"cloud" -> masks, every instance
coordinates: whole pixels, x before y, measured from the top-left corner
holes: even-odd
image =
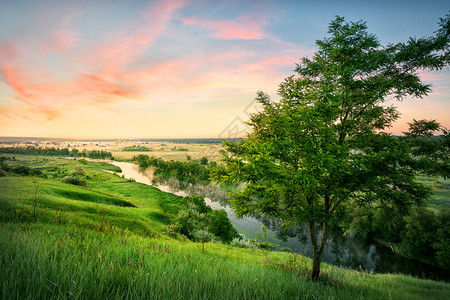
[[[218,21],[214,21],[204,20],[196,17],[192,17],[184,19],[184,23],[190,25],[188,24],[198,25],[207,29],[212,32],[212,37],[219,39],[228,40],[240,39],[247,40],[254,40],[263,39],[265,36],[263,32],[263,29],[266,23],[264,18],[255,18],[247,15],[233,20]]]
[[[193,109],[208,107],[225,107],[232,110],[232,105],[226,105],[231,102],[235,104],[246,100],[251,101],[259,88],[275,95],[278,84],[292,69],[294,64],[305,50],[297,45],[284,43],[264,34],[265,19],[246,16],[230,21],[205,21],[195,18],[190,22],[208,30],[215,39],[210,39],[207,44],[192,37],[186,29],[187,24],[179,21],[184,19],[175,12],[185,4],[181,1],[159,1],[151,4],[144,12],[133,19],[126,19],[115,31],[103,32],[93,40],[88,40],[89,34],[65,24],[44,34],[44,39],[14,40],[0,44],[0,76],[15,93],[11,97],[11,90],[2,95],[8,104],[8,108],[0,106],[1,114],[9,119],[26,120],[24,128],[34,121],[39,128],[47,129],[53,124],[68,124],[73,121],[77,122],[76,114],[83,114],[84,119],[92,118],[86,128],[92,126],[109,130],[105,125],[108,120],[126,117],[131,123],[137,119],[133,114],[141,116],[152,115],[154,119],[160,110],[166,112],[166,116],[195,113]],[[258,43],[242,43],[238,40],[259,39]],[[224,43],[220,40],[238,39],[232,43]],[[218,118],[224,118],[223,108],[218,114]],[[11,124],[10,129],[15,130]]]
[[[68,54],[72,48],[76,46],[80,40],[78,37],[76,32],[68,30],[56,30],[52,33],[48,43],[44,44],[44,48],[55,52],[64,53]]]
[[[61,27],[65,29],[56,28],[43,36],[49,37],[40,41],[36,38],[28,39],[21,43],[21,52],[12,42],[4,42],[0,44],[0,78],[15,91],[16,95],[8,99],[21,102],[29,106],[33,113],[21,113],[22,117],[41,119],[38,115],[42,114],[45,120],[53,120],[61,115],[60,110],[69,108],[80,103],[112,103],[126,99],[138,99],[142,92],[134,83],[138,74],[128,71],[129,63],[143,55],[148,47],[164,30],[171,19],[172,13],[183,5],[183,1],[174,0],[153,2],[140,18],[130,23],[128,27],[119,32],[111,33],[106,41],[98,42],[89,48],[81,49],[75,49],[81,40],[75,30],[68,29],[70,25],[65,22]],[[55,58],[67,64],[58,65],[52,62],[45,61],[46,57]],[[41,57],[33,58],[35,49],[46,50],[50,53],[41,53]],[[85,68],[90,72],[77,72],[72,69],[73,65]],[[50,52],[56,52],[64,55],[57,57]]]
[[[20,71],[20,70],[13,67],[9,65],[4,65],[3,67],[3,71],[6,78],[6,81],[9,85],[12,88],[16,91],[19,97],[23,99],[27,99],[29,97],[33,95],[28,91],[24,82],[25,81],[24,76]]]
[[[8,41],[5,41],[0,44],[0,67],[13,59],[14,59],[19,56],[19,52],[16,46],[12,43]]]
[[[110,98],[121,97],[126,97],[127,99],[138,98],[139,94],[133,87],[133,86],[127,83],[122,84],[115,82],[111,82],[106,80],[99,76],[95,75],[84,74],[80,76],[80,78],[75,83],[79,88],[80,90],[85,91],[87,97],[93,99],[94,99],[98,102],[110,102],[113,100]]]
[[[170,1],[159,1],[152,4],[149,8],[134,25],[124,31],[111,34],[107,41],[95,46],[93,50],[94,56],[100,60],[106,72],[116,72],[128,64],[134,59],[144,54],[149,45],[160,35],[162,35],[168,24],[174,11],[178,9],[184,5],[184,1],[172,0]]]

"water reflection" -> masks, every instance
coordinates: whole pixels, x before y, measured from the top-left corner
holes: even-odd
[[[111,163],[120,167],[125,178],[133,178],[138,182],[153,185],[163,191],[173,193],[181,196],[194,195],[201,195],[205,197],[206,203],[214,209],[225,209],[234,227],[240,232],[251,238],[255,238],[255,233],[260,232],[261,225],[265,225],[269,230],[270,236],[269,241],[277,245],[275,249],[289,248],[295,252],[312,258],[312,251],[308,228],[306,225],[283,227],[279,220],[262,215],[257,215],[237,219],[227,201],[228,197],[226,192],[215,185],[192,184],[180,181],[173,178],[163,179],[153,176],[153,170],[149,169],[144,174],[140,173],[138,166],[130,163],[118,162]],[[330,230],[327,247],[323,259],[327,263],[353,269],[371,271],[378,273],[397,273],[410,274],[414,276],[449,281],[448,271],[419,262],[406,259],[392,252],[392,250],[382,245],[372,241],[361,239],[355,239],[347,237],[337,230]],[[317,233],[321,235],[321,228],[317,227]]]

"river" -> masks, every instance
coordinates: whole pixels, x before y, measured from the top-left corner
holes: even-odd
[[[210,185],[191,184],[172,179],[163,181],[153,176],[153,170],[149,169],[144,173],[140,172],[138,166],[132,163],[111,161],[110,163],[123,169],[121,174],[126,178],[131,178],[141,183],[152,185],[152,180],[158,182],[154,185],[162,191],[171,193],[181,196],[187,196],[193,194],[205,196],[205,201],[212,209],[225,209],[235,229],[250,238],[254,238],[256,233],[261,233],[261,225],[268,227],[270,235],[269,241],[277,245],[275,249],[280,250],[284,248],[289,248],[294,252],[299,253],[305,256],[312,257],[312,249],[307,226],[299,226],[283,229],[278,221],[264,216],[247,217],[237,219],[227,201],[227,193],[216,186]],[[338,229],[330,232],[323,261],[330,264],[358,270],[371,271],[375,273],[398,273],[407,274],[423,278],[428,278],[450,282],[448,271],[416,261],[407,259],[395,253],[389,248],[372,241],[345,237]]]

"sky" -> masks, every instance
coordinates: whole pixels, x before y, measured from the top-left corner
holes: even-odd
[[[276,100],[278,86],[283,79],[294,74],[295,65],[303,57],[311,57],[317,49],[314,41],[327,37],[327,27],[337,14],[347,21],[366,21],[369,32],[375,34],[382,44],[405,42],[410,37],[430,37],[438,28],[438,20],[450,11],[448,1],[309,1],[297,0],[238,1],[170,0],[151,1],[135,0],[29,0],[0,0],[0,136],[72,138],[223,138],[242,136],[248,129],[244,123],[258,108],[254,101],[257,91],[262,90]],[[391,130],[395,135],[407,130],[407,123],[415,119],[435,119],[450,129],[450,69],[420,73],[422,80],[433,85],[432,92],[424,99],[405,98],[402,102],[388,101],[398,107],[402,115]]]

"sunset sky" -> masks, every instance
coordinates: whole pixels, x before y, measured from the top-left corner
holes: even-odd
[[[245,128],[242,122],[257,108],[252,102],[258,90],[267,91],[275,100],[279,82],[290,75],[301,57],[310,56],[316,51],[315,41],[327,36],[327,26],[336,14],[342,16],[348,21],[366,20],[369,32],[374,33],[383,45],[431,35],[438,29],[437,21],[450,11],[448,1],[282,1],[203,1],[177,0],[155,1],[133,0],[81,0],[77,1],[49,0],[0,0],[0,136],[91,138],[142,138],[233,137],[241,134]],[[398,104],[402,117],[392,130],[393,134],[402,132],[413,119],[436,119],[450,129],[450,69],[421,73],[422,79],[433,84],[433,91],[425,99],[407,99]]]

